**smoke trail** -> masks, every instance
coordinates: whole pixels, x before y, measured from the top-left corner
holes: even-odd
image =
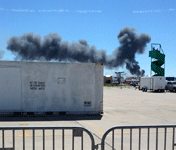
[[[2,59],[4,55],[4,51],[0,50],[0,59]]]
[[[13,52],[17,52],[18,56],[21,56],[25,60],[40,60],[41,57],[46,59],[47,61],[54,60],[62,61],[66,60],[69,61],[88,62],[92,62],[96,63],[99,62],[103,62],[107,68],[111,69],[111,68],[123,66],[126,63],[126,67],[130,72],[132,74],[140,75],[144,73],[144,70],[140,71],[140,67],[135,59],[135,54],[143,54],[146,48],[146,44],[150,42],[151,38],[148,34],[143,33],[139,34],[135,33],[135,28],[126,27],[121,30],[117,36],[121,47],[117,47],[111,55],[107,55],[105,50],[97,50],[95,46],[90,46],[86,40],[80,40],[77,42],[70,43],[66,41],[62,41],[62,39],[60,35],[56,33],[51,33],[45,36],[43,40],[41,40],[41,37],[32,33],[27,33],[19,37],[15,36],[11,37],[7,43],[7,49]]]

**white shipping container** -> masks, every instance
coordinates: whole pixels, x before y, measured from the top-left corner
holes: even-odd
[[[142,77],[140,82],[141,86],[140,84],[140,89],[152,90],[154,91],[159,90],[163,90],[161,91],[165,90],[166,81],[165,77],[161,76],[153,76],[151,77]]]
[[[34,62],[4,61],[0,61],[0,112],[36,112],[40,113],[47,112],[65,112],[68,114],[103,114],[103,63],[68,63],[46,62]]]

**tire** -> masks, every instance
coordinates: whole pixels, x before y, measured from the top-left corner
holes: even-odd
[[[145,89],[145,92],[147,92],[147,89]]]
[[[176,93],[176,88],[174,88],[173,91],[174,92]]]
[[[165,92],[164,88],[163,90],[162,88],[161,92]]]

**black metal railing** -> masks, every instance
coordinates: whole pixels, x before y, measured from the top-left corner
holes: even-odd
[[[103,135],[101,143],[101,150],[105,150],[106,139],[109,134],[112,134],[112,138],[111,143],[111,147],[107,148],[114,150],[119,149],[123,150],[124,148],[124,139],[125,141],[124,135],[124,131],[127,130],[128,130],[127,135],[129,134],[129,136],[127,138],[129,137],[129,149],[132,150],[133,146],[133,143],[137,143],[138,147],[139,150],[141,150],[141,140],[142,130],[146,130],[147,128],[147,132],[144,133],[142,133],[147,135],[146,143],[147,147],[147,150],[149,150],[151,145],[153,148],[154,144],[156,150],[160,149],[157,147],[162,144],[161,143],[163,144],[163,149],[166,150],[166,146],[169,146],[174,150],[174,146],[176,146],[175,139],[175,131],[176,125],[152,125],[150,126],[120,126],[114,127],[110,129]],[[116,130],[120,130],[120,133],[121,137],[120,141],[115,140],[115,131],[118,131]],[[151,134],[151,129],[153,129],[156,131],[152,131],[152,134],[155,134],[155,144],[154,142],[150,140]],[[159,142],[159,136],[158,137],[159,132],[157,131],[160,129],[164,129],[164,131],[159,133],[164,135],[162,135],[160,135],[160,140],[162,136],[164,140]],[[133,130],[138,130],[138,132],[134,134],[138,134],[138,138],[135,138],[135,140],[133,140]],[[167,137],[167,133],[172,134],[172,139],[168,138]],[[170,145],[166,145],[168,140],[172,140]],[[115,142],[118,143],[116,148],[115,146]],[[168,132],[168,128],[172,130]],[[150,145],[150,142],[152,143]]]
[[[93,136],[91,132],[84,128],[80,127],[0,127],[0,133],[3,133],[0,137],[2,144],[0,144],[0,150],[18,150],[20,149],[15,147],[21,142],[21,138],[16,141],[17,136],[18,137],[22,138],[22,150],[29,149],[29,138],[26,141],[26,136],[31,137],[32,141],[30,146],[30,150],[31,149],[35,150],[37,145],[41,142],[41,147],[45,150],[46,143],[52,145],[50,149],[56,150],[59,147],[55,145],[58,144],[58,140],[56,140],[56,136],[58,136],[55,131],[60,131],[59,138],[61,141],[59,149],[65,150],[69,145],[71,150],[76,150],[79,146],[79,149],[84,150],[86,149],[97,150],[99,145],[101,146],[101,150],[110,149],[115,150],[119,149],[123,150],[127,149],[133,150],[131,149],[139,150],[144,149],[151,150],[149,149],[164,150],[169,149],[173,150],[176,145],[175,140],[175,131],[176,125],[152,125],[150,126],[118,126],[111,128],[105,132],[101,140],[100,144],[95,145],[95,141]],[[47,137],[46,133],[49,129],[51,132],[50,136],[52,140],[51,143],[47,141]],[[36,142],[37,135],[36,134],[37,130],[42,132],[40,135],[41,139]],[[10,147],[5,145],[6,141],[9,143],[13,143]],[[88,139],[89,139],[91,144],[84,146]],[[16,136],[18,130],[22,131],[20,135]],[[71,131],[69,135],[65,135],[67,131]],[[31,134],[27,134],[26,131],[31,131]],[[68,136],[71,139],[68,143],[68,139],[67,141]],[[8,142],[9,138],[11,138],[12,142]],[[78,139],[81,142],[78,145]],[[80,137],[78,138],[75,141],[75,137]],[[115,136],[118,135],[118,138]],[[5,135],[8,134],[8,136]],[[76,147],[75,145],[76,142]],[[127,147],[128,144],[128,148]]]
[[[94,139],[92,135],[87,129],[80,127],[0,127],[0,131],[2,131],[2,148],[0,148],[0,150],[2,149],[4,150],[8,149],[9,150],[15,150],[16,148],[15,139],[16,141],[15,135],[15,131],[20,130],[22,131],[22,146],[23,148],[21,149],[25,150],[26,149],[25,142],[26,137],[25,136],[25,131],[33,130],[32,131],[32,136],[31,134],[32,139],[32,143],[31,146],[33,150],[35,150],[36,143],[35,142],[35,131],[38,130],[42,131],[43,132],[41,136],[43,139],[43,144],[42,142],[43,148],[43,150],[45,150],[45,143],[46,139],[45,132],[47,130],[52,130],[52,136],[51,134],[52,139],[52,143],[53,150],[55,150],[55,135],[56,137],[55,131],[60,130],[61,130],[62,134],[61,136],[62,138],[62,145],[61,143],[62,148],[60,149],[65,150],[65,147],[68,143],[65,142],[65,131],[70,130],[72,131],[72,134],[70,135],[72,138],[72,143],[70,140],[69,144],[71,143],[72,150],[74,150],[75,146],[74,138],[76,137],[80,137],[81,139],[81,150],[85,149],[84,148],[83,139],[84,138],[83,133],[85,133],[89,136],[91,143],[89,148],[93,150],[95,145]],[[12,137],[12,146],[10,147],[5,147],[5,131],[12,131],[12,135],[8,137]],[[37,144],[39,144],[38,142]]]

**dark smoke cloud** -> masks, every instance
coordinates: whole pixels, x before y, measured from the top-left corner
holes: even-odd
[[[138,35],[135,31],[135,28],[126,27],[121,29],[117,37],[119,41],[120,46],[115,49],[112,55],[107,55],[105,50],[97,50],[95,46],[90,46],[86,40],[80,40],[77,42],[70,43],[66,41],[62,41],[62,39],[60,35],[56,33],[51,33],[45,36],[43,41],[39,35],[35,35],[32,33],[27,33],[19,37],[15,36],[11,37],[7,43],[7,49],[13,52],[17,52],[18,56],[22,57],[22,59],[27,60],[39,60],[44,57],[47,61],[56,60],[60,61],[64,61],[91,62],[95,63],[99,62],[103,62],[107,68],[111,69],[115,67],[119,67],[125,65],[126,63],[126,67],[130,72],[132,74],[140,75],[144,74],[144,70],[140,71],[140,67],[135,59],[135,54],[143,54],[146,48],[146,44],[150,42],[151,38],[148,34],[142,33]]]
[[[4,55],[4,51],[0,50],[0,59],[2,59]]]

